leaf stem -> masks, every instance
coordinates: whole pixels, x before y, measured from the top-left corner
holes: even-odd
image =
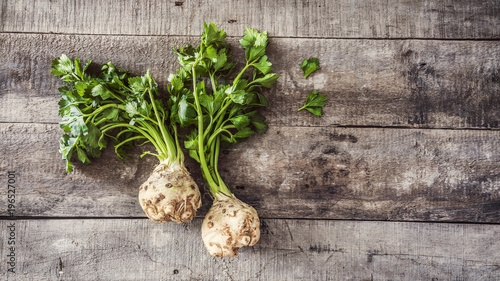
[[[198,151],[200,163],[203,175],[209,186],[210,191],[213,195],[218,194],[219,190],[218,186],[213,179],[207,164],[206,161],[204,147],[204,137],[203,118],[203,114],[201,106],[199,100],[197,90],[196,79],[197,81],[196,72],[196,66],[200,59],[199,57],[193,64],[192,68],[193,78],[192,76],[193,82],[193,94],[195,99],[196,109],[198,117]],[[200,54],[202,53],[200,50]]]

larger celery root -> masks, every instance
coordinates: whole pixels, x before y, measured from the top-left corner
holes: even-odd
[[[258,215],[254,208],[233,196],[229,196],[219,193],[214,203],[205,217],[202,226],[202,237],[205,247],[211,255],[219,257],[223,256],[228,257],[236,257],[239,249],[244,246],[253,246],[260,240],[260,223]]]

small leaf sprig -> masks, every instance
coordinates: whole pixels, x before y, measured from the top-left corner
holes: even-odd
[[[309,94],[307,98],[304,106],[298,109],[298,111],[305,109],[317,116],[322,116],[323,112],[322,107],[326,105],[326,101],[327,95],[320,95],[318,91],[314,91]]]
[[[310,58],[305,60],[301,63],[301,67],[303,71],[304,75],[304,78],[307,78],[310,74],[319,69],[320,69],[319,59],[314,57],[310,57]]]

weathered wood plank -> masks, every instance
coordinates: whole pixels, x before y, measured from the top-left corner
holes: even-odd
[[[213,21],[233,35],[241,35],[246,27],[253,27],[269,31],[272,36],[287,37],[312,37],[329,38],[334,37],[357,38],[500,38],[500,4],[496,1],[403,1],[399,0],[351,1],[323,1],[319,0],[307,1],[249,1],[242,3],[227,0],[221,1],[164,1],[154,0],[144,1],[122,0],[106,1],[55,1],[3,0],[1,3],[0,32],[43,32],[91,34],[166,35],[199,35],[203,29],[203,22]]]
[[[237,258],[212,258],[205,250],[200,236],[201,218],[187,225],[157,224],[145,219],[110,220],[15,220],[17,266],[15,275],[2,270],[0,276],[13,280],[114,280],[498,280],[500,276],[500,242],[494,238],[500,236],[500,225],[414,223],[295,220],[263,220],[262,238],[254,247],[242,249]],[[11,221],[2,220],[0,224],[2,238],[9,234],[7,227]],[[5,259],[10,250],[6,247],[0,247],[3,269],[6,265]]]
[[[253,205],[263,218],[310,218],[333,219],[435,221],[500,222],[500,131],[464,130],[386,129],[313,127],[283,127],[271,126],[265,135],[256,137],[222,152],[220,170],[226,182],[241,199]],[[101,217],[144,216],[137,199],[138,188],[153,169],[156,160],[152,157],[133,162],[120,163],[110,148],[90,166],[78,165],[73,173],[66,174],[58,150],[58,140],[62,131],[54,124],[0,124],[0,144],[4,157],[0,165],[0,171],[15,170],[19,176],[18,198],[18,216]],[[189,160],[188,165],[198,182],[203,182],[195,164]],[[207,196],[199,215],[203,216],[211,202]],[[2,196],[0,203],[5,204],[7,196]],[[2,209],[0,215],[7,215],[7,210]],[[137,159],[140,150],[132,154]]]
[[[335,124],[365,126],[412,126],[429,128],[498,128],[500,124],[500,70],[500,43],[493,41],[363,40],[299,39],[276,38],[272,40],[269,55],[280,78],[272,90],[266,92],[271,104],[264,112],[270,124],[286,126],[322,126]],[[164,87],[169,73],[178,68],[176,60],[169,48],[173,45],[183,45],[196,39],[184,37],[83,36],[16,34],[0,34],[2,63],[0,67],[0,122],[58,122],[57,111],[58,94],[56,88],[62,84],[58,79],[50,75],[50,61],[62,53],[85,59],[91,57],[98,63],[104,63],[110,60],[138,75],[150,68],[157,81]],[[324,116],[319,118],[305,111],[297,112],[304,102],[308,93],[315,89],[329,96]],[[320,59],[322,69],[307,79],[303,78],[299,62],[313,54]],[[241,51],[236,40],[231,40],[235,50],[235,57],[242,57]]]

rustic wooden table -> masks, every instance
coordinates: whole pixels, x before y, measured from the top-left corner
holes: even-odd
[[[0,131],[2,195],[0,199],[1,278],[15,280],[500,280],[500,3],[496,1],[400,1],[394,0],[354,1],[153,1],[60,1],[0,0]],[[269,56],[281,78],[267,94],[271,105],[263,111],[270,125],[268,132],[222,152],[222,174],[236,195],[256,208],[262,219],[262,238],[256,246],[240,250],[238,258],[213,258],[207,254],[200,237],[202,218],[211,203],[206,199],[197,219],[186,225],[154,223],[146,218],[137,201],[138,188],[156,163],[153,157],[121,163],[110,149],[90,166],[76,165],[74,173],[66,174],[58,152],[59,126],[57,88],[63,83],[50,75],[50,61],[63,53],[100,63],[111,61],[140,75],[149,68],[164,90],[167,76],[178,66],[170,47],[198,40],[205,21],[212,21],[229,34],[237,56],[242,54],[237,42],[247,26],[269,31],[270,41]],[[323,118],[296,111],[312,89],[329,95]],[[322,69],[304,80],[298,63],[312,55],[320,59]],[[15,190],[15,201],[8,210],[8,189]],[[191,160],[187,165],[201,184],[201,177]],[[132,154],[136,158],[141,152],[139,148]]]

